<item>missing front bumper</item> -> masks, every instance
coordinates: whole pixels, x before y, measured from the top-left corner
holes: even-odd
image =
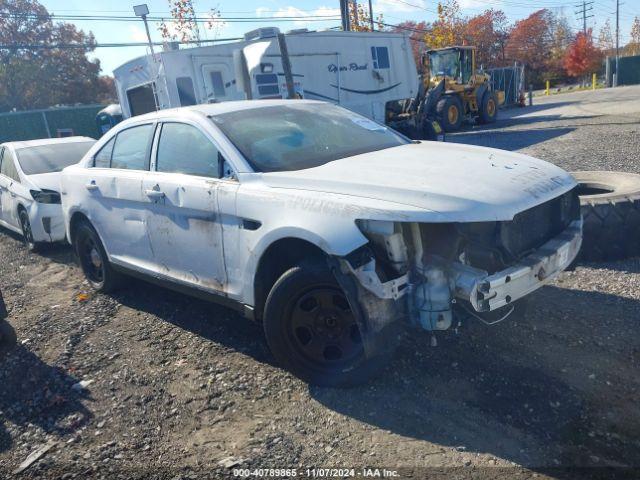
[[[454,264],[455,276],[455,296],[460,299],[468,301],[477,312],[493,311],[524,297],[554,279],[573,262],[579,252],[582,241],[582,220],[576,220],[564,231],[531,254],[523,258],[519,263],[499,272],[490,275],[485,272],[460,264]]]

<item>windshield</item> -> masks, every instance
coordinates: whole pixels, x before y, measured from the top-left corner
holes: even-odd
[[[23,171],[27,175],[33,175],[45,173],[58,172],[68,166],[78,163],[96,141],[87,141],[83,142],[65,143],[45,145],[34,147],[29,147],[17,150],[17,155],[19,163]]]
[[[459,61],[458,51],[445,51],[443,52],[434,52],[429,55],[430,69],[432,76],[445,76],[457,78],[458,76]]]
[[[335,160],[359,154],[390,148],[409,143],[407,139],[386,127],[346,109],[329,104],[313,104],[292,101],[290,104],[243,110],[217,115],[211,118],[216,124],[244,156],[256,172],[292,171],[316,167]]]

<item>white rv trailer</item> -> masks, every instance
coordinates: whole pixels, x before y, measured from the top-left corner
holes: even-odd
[[[118,95],[124,118],[156,110],[196,104],[248,99],[289,98],[291,90],[287,84],[286,56],[291,66],[290,71],[296,97],[328,101],[335,103],[380,122],[384,122],[386,103],[416,97],[419,81],[408,36],[389,32],[293,31],[283,36],[287,44],[282,57],[277,28],[269,27],[249,32],[242,41],[162,52],[137,58],[126,63],[114,71]]]

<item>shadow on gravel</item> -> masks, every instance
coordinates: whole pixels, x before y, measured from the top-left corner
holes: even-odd
[[[0,359],[0,425],[0,452],[10,449],[13,441],[8,430],[8,423],[24,426],[32,424],[53,435],[60,436],[72,433],[85,424],[93,415],[80,401],[82,397],[89,398],[71,388],[78,380],[57,367],[48,365],[22,345],[16,345]]]
[[[70,245],[65,242],[60,242],[56,243],[39,245],[38,252],[33,254],[47,258],[56,263],[65,264],[71,264],[75,262],[75,258]],[[12,231],[0,226],[0,235],[5,235],[22,244],[25,244],[22,236]],[[25,254],[27,251],[26,246],[24,246]]]
[[[261,326],[244,318],[235,311],[215,303],[202,300],[132,278],[128,280],[128,288],[113,295],[120,303],[130,308],[148,313],[156,316],[163,320],[206,339],[250,356],[262,363],[271,363],[273,360],[266,344]]]
[[[550,140],[569,133],[575,130],[575,128],[563,127],[556,128],[534,129],[525,132],[519,131],[489,130],[484,130],[481,132],[472,132],[447,136],[447,142],[454,143],[467,144],[501,149],[513,151],[517,150]]]
[[[541,116],[521,116],[498,120],[493,126],[493,128],[501,128],[528,125],[538,123],[543,123],[560,121],[564,122],[577,121],[584,121],[596,118],[602,117],[605,115],[579,115],[575,116],[557,115],[543,115]],[[576,126],[590,125],[585,123],[581,123]]]
[[[621,332],[631,325],[636,337],[640,328],[633,319],[640,309],[639,301],[606,294],[545,287],[532,298],[529,313],[518,327],[512,323],[488,327],[475,323],[468,325],[455,342],[442,341],[439,347],[431,349],[424,335],[413,334],[403,344],[396,361],[380,379],[367,386],[347,391],[310,387],[310,393],[319,402],[334,411],[396,434],[470,452],[489,453],[501,458],[534,468],[617,465],[640,466],[640,453],[634,444],[635,432],[640,431],[640,413],[633,399],[633,387],[597,387],[587,376],[595,371],[601,384],[609,373],[634,376],[632,364],[623,372],[615,372],[621,362],[634,364],[632,341],[628,351],[619,351],[615,345],[594,346],[591,339],[616,327]],[[622,325],[605,321],[612,315],[623,319]],[[566,368],[581,373],[569,380]],[[562,304],[573,306],[559,312]],[[593,365],[583,360],[592,356]],[[554,475],[563,477],[561,470]],[[639,349],[635,361],[640,360]]]

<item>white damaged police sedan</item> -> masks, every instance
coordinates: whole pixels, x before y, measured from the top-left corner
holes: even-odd
[[[99,291],[115,289],[126,273],[223,303],[263,323],[268,343],[277,361],[300,377],[315,384],[343,386],[363,382],[389,363],[400,328],[420,328],[435,333],[472,319],[491,324],[511,316],[525,296],[552,280],[575,259],[581,244],[582,226],[575,179],[554,165],[521,154],[458,144],[412,141],[385,127],[341,107],[319,101],[268,101],[230,102],[161,111],[128,119],[109,131],[77,165],[64,169],[61,180],[63,207],[67,231],[88,281]]]

